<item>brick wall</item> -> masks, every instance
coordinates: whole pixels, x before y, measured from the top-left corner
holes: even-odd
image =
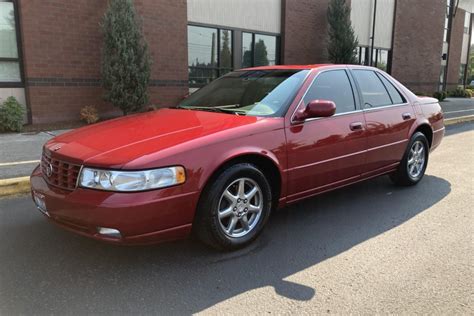
[[[304,64],[323,63],[327,62],[327,39],[328,25],[326,16],[329,0],[283,0],[282,29],[282,42],[283,64]]]
[[[393,46],[392,75],[411,89],[416,92],[430,93],[437,91],[438,87],[441,65],[441,58],[446,5],[446,0],[398,0],[396,10],[394,35]]]
[[[27,96],[32,115],[32,123],[40,123],[73,120],[77,120],[80,108],[86,105],[96,105],[104,115],[117,115],[118,113],[110,104],[106,104],[102,99],[103,92],[100,86],[100,55],[102,44],[102,36],[100,30],[100,23],[107,6],[107,1],[87,0],[64,1],[60,0],[19,0]],[[186,27],[187,21],[186,0],[135,0],[137,11],[142,15],[145,37],[148,42],[153,62],[150,91],[151,102],[160,106],[176,103],[187,91],[187,70]]]
[[[464,28],[465,11],[458,8],[455,18],[453,19],[451,36],[450,41],[449,56],[447,76],[447,89],[455,89],[458,85],[458,81],[460,72],[460,68],[462,51],[462,44],[463,40]]]

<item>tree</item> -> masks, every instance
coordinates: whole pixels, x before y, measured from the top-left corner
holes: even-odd
[[[328,55],[330,62],[338,64],[353,64],[357,63],[356,53],[356,49],[358,45],[358,41],[355,36],[351,23],[350,16],[350,7],[347,5],[345,0],[331,0],[327,13],[327,15],[329,26],[329,32]]]
[[[269,65],[268,55],[267,48],[264,41],[263,40],[259,40],[259,41],[255,43],[255,66],[265,66]]]
[[[102,54],[102,80],[103,86],[106,91],[105,95],[105,99],[122,110],[125,116],[131,112],[139,111],[144,105],[148,103],[148,96],[147,91],[150,75],[151,62],[149,57],[147,45],[143,37],[140,23],[137,14],[133,5],[132,0],[111,0],[108,8],[103,20],[102,27],[104,38],[104,46]]]
[[[223,29],[222,34],[222,46],[220,52],[220,68],[225,68],[230,70],[232,67],[232,56],[230,48],[230,44],[229,31]]]

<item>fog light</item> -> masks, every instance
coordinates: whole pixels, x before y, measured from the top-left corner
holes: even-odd
[[[33,198],[37,208],[40,211],[45,215],[49,217],[49,214],[47,210],[45,200],[43,195],[36,192],[33,193]]]
[[[120,231],[115,229],[102,227],[97,227],[98,233],[105,236],[115,238],[121,238],[121,234]]]

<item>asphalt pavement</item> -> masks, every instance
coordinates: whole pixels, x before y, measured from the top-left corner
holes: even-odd
[[[440,103],[443,109],[445,119],[448,119],[457,117],[470,115],[474,115],[474,98],[447,98],[442,102]]]
[[[199,313],[215,315],[230,314],[421,314],[474,314],[474,215],[473,211],[474,199],[474,122],[448,127],[448,134],[439,148],[431,155],[426,177],[416,187],[402,188],[393,186],[385,176],[313,198],[274,212],[263,235],[250,247],[233,253],[220,253],[209,249],[192,239],[148,247],[121,247],[100,243],[62,230],[50,224],[35,208],[27,196],[0,199],[0,315],[33,314],[67,315],[104,314],[152,314],[169,315]]]

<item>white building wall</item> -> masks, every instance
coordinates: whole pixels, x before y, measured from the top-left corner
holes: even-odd
[[[352,0],[351,5],[351,21],[360,46],[370,46],[371,44],[373,14],[374,10],[375,0]],[[392,41],[393,24],[395,4],[395,0],[377,0],[377,8],[375,24],[375,36],[374,45],[376,48],[391,49]]]
[[[187,0],[187,9],[188,21],[191,22],[231,27],[279,34],[281,31],[281,0],[191,0]]]

